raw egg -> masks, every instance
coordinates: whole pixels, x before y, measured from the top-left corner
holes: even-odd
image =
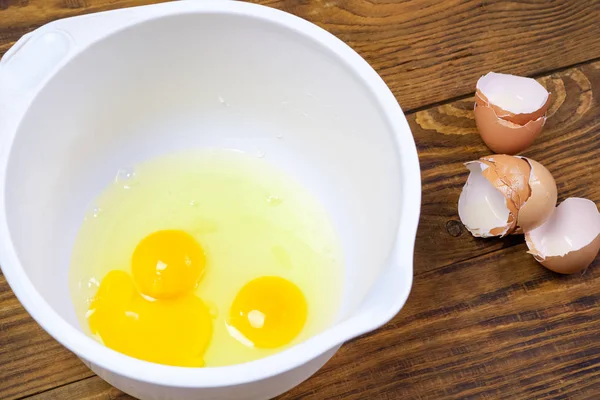
[[[161,299],[179,296],[195,289],[205,268],[205,257],[202,249],[192,236],[182,230],[162,230],[153,233],[144,238],[138,245],[133,254],[131,263],[133,276],[141,292],[156,299]]]
[[[137,290],[129,274],[118,269],[110,272],[103,278],[97,293],[91,303],[88,315],[89,325],[92,333],[108,347],[139,359],[169,365],[197,367],[204,365],[203,356],[212,334],[212,319],[208,309],[199,297],[191,293],[186,293],[177,298],[156,300],[143,297]]]
[[[254,346],[265,348],[276,348],[289,343],[300,333],[307,319],[307,305],[303,294],[299,288],[291,282],[281,277],[270,276],[255,279],[244,286],[237,295],[230,309],[228,324],[239,332]]]
[[[246,362],[271,355],[319,333],[335,321],[345,279],[337,236],[326,211],[317,199],[298,182],[263,159],[236,151],[204,150],[172,154],[149,160],[117,172],[117,176],[92,203],[85,214],[73,248],[70,271],[70,290],[76,314],[84,331],[108,347],[134,357],[162,364],[198,367],[228,365]]]

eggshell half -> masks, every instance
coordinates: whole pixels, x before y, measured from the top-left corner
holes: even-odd
[[[556,206],[557,198],[557,188],[556,183],[551,173],[542,165],[534,160],[523,157],[518,157],[527,162],[530,167],[530,173],[528,179],[528,185],[530,189],[530,196],[520,208],[517,220],[518,230],[526,232],[534,229],[543,224],[553,213]]]
[[[528,122],[536,120],[545,115],[550,103],[551,95],[543,86],[534,79],[526,77],[491,72],[479,78],[476,88],[476,101],[478,105],[493,108],[498,117],[507,121],[520,125],[526,125]]]
[[[559,273],[568,274],[579,272],[586,269],[594,260],[600,250],[600,214],[595,203],[587,199],[575,198],[569,198],[555,208],[554,212],[542,225],[526,233],[525,237],[529,252],[539,262],[547,268]]]
[[[498,153],[511,154],[516,154],[524,150],[530,146],[541,131],[547,118],[543,116],[524,125],[519,125],[509,121],[499,118],[496,114],[493,108],[475,104],[474,114],[478,129],[483,140],[490,149]]]

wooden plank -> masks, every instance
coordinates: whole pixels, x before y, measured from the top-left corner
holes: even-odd
[[[600,390],[600,342],[596,339],[600,324],[600,258],[585,274],[565,277],[546,270],[534,261],[522,244],[416,276],[411,297],[402,312],[391,322],[381,329],[346,344],[325,367],[309,380],[282,396],[279,400],[308,399],[344,399],[348,400],[377,399],[592,399]],[[95,377],[34,396],[35,400],[57,399],[66,400],[132,399]]]
[[[258,1],[282,9],[316,23],[345,41],[374,66],[394,92],[403,108],[409,110],[470,93],[477,78],[491,70],[531,76],[600,57],[600,0],[577,1],[567,0],[548,1],[544,0],[513,1],[461,0],[432,0],[410,1],[378,0],[325,0],[303,1],[278,0]]]
[[[0,399],[12,399],[52,388],[59,384],[67,383],[93,375],[91,371],[74,355],[48,335],[28,314],[14,295],[1,272],[0,275]]]
[[[97,376],[95,376],[75,382],[71,384],[33,396],[26,398],[29,400],[55,400],[57,399],[64,400],[130,400],[134,398],[125,394],[107,383]]]
[[[256,2],[288,11],[322,26],[349,44],[371,63],[389,85],[406,111],[471,93],[477,77],[492,70],[527,75],[538,74],[600,57],[600,4],[600,0],[573,1],[569,0],[531,0],[526,2],[471,0],[420,0],[416,1],[322,0],[307,1],[293,0],[253,0]],[[0,55],[4,53],[21,35],[55,19],[86,13],[116,8],[161,2],[165,0],[0,0]]]
[[[418,112],[407,117],[418,147],[423,183],[421,216],[415,253],[415,269],[417,274],[522,242],[522,235],[505,239],[475,239],[464,229],[458,217],[457,208],[458,197],[469,173],[462,163],[490,154],[478,135],[473,116],[473,99],[470,98]],[[544,164],[553,174],[557,183],[560,202],[568,197],[586,197],[600,204],[600,171],[597,167],[597,160],[600,153],[600,103],[595,99],[600,91],[600,62],[592,63],[546,76],[539,79],[553,94],[554,98],[546,125],[532,147],[523,154]]]

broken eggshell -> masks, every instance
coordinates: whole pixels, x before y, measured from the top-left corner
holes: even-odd
[[[490,72],[479,79],[476,86],[476,101],[477,105],[488,107],[492,108],[498,117],[502,119],[518,125],[524,125],[531,121],[536,120],[545,115],[550,104],[550,93],[539,83],[535,79],[513,75]]]
[[[510,203],[513,203],[513,209],[516,215],[521,207],[527,200],[530,196],[531,192],[528,183],[531,169],[529,163],[525,160],[519,157],[514,157],[509,155],[499,154],[480,158],[481,161],[494,168],[484,171],[484,175],[496,188],[504,194],[507,199],[510,209]]]
[[[530,196],[520,208],[517,220],[517,229],[520,233],[529,231],[536,228],[545,222],[553,213],[557,202],[557,188],[555,180],[549,170],[535,160],[523,157],[517,157],[526,161],[530,167],[530,173],[528,179],[528,185],[530,189]]]
[[[465,164],[471,172],[459,198],[458,211],[460,219],[468,230],[476,237],[489,237],[498,236],[502,237],[514,233],[519,233],[542,225],[553,212],[556,204],[556,183],[548,170],[536,161],[522,157],[518,157],[506,155],[492,155]]]
[[[525,161],[515,157],[503,155],[496,155],[482,158],[465,164],[471,172],[459,198],[458,207],[459,217],[467,229],[476,237],[484,237],[505,236],[511,233],[516,229],[518,211],[522,203],[528,196],[528,186],[524,181],[529,174],[529,166]]]
[[[539,262],[550,270],[563,274],[570,274],[585,270],[593,261],[600,250],[600,214],[595,203],[589,200],[580,198],[569,198],[557,206],[553,214],[545,223],[533,230],[526,232],[525,237],[529,252]]]
[[[546,119],[545,115],[550,103],[550,93],[534,79],[505,74],[490,72],[478,80],[475,98],[475,106],[474,111],[476,123],[481,136],[488,147],[497,153],[514,154],[521,152],[531,145],[541,131]]]
[[[487,146],[493,151],[499,153],[511,154],[516,154],[528,148],[535,140],[541,131],[546,119],[544,116],[539,118],[524,125],[519,125],[499,118],[491,107],[480,106],[476,104],[475,106],[474,113],[477,127],[481,137]]]

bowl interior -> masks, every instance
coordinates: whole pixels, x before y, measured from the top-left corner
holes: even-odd
[[[344,61],[315,40],[281,25],[239,15],[200,13],[158,18],[118,32],[84,50],[59,70],[33,101],[18,130],[10,153],[5,186],[6,214],[12,240],[22,266],[38,292],[66,320],[79,329],[68,292],[68,272],[71,249],[87,206],[114,177],[120,167],[166,153],[197,147],[231,148],[263,154],[266,159],[294,176],[324,204],[338,233],[345,261],[345,288],[340,319],[344,319],[358,308],[385,267],[396,237],[402,189],[400,163],[394,134],[372,92]]]

